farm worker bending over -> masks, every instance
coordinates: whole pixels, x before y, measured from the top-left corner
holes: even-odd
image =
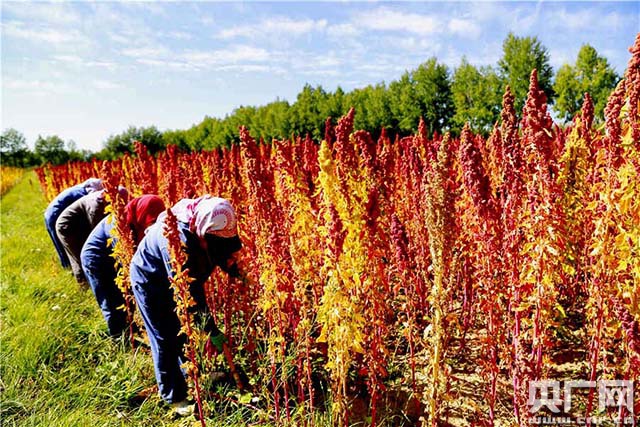
[[[175,305],[169,279],[175,273],[171,270],[167,239],[164,235],[164,221],[165,215],[161,215],[156,223],[150,227],[141,242],[132,260],[130,269],[133,293],[145,324],[151,347],[155,373],[161,397],[174,408],[176,415],[187,415],[193,408],[187,404],[188,391],[184,375],[180,367],[185,358],[182,349],[187,337],[180,335],[180,322],[175,312]],[[203,285],[216,266],[232,276],[238,276],[238,270],[232,255],[241,248],[241,242],[237,234],[236,214],[231,204],[224,199],[206,195],[197,199],[184,199],[171,208],[178,220],[179,233],[187,255],[187,261],[184,267],[189,269],[189,276],[194,279],[190,288],[198,313],[206,319],[204,330],[210,333],[212,343],[221,350],[224,338],[208,313]]]
[[[112,216],[107,216],[92,231],[83,246],[80,257],[82,268],[101,310],[108,327],[109,333],[112,337],[119,337],[126,329],[126,311],[117,308],[123,306],[125,302],[122,294],[115,282],[116,276],[115,261],[112,255],[115,238],[110,234],[114,226]],[[131,231],[136,247],[144,235],[146,229],[155,222],[159,214],[166,209],[162,199],[155,195],[144,195],[131,200],[125,207],[127,229]]]
[[[56,223],[56,232],[59,239],[70,262],[73,274],[79,284],[86,284],[86,279],[82,270],[80,259],[80,253],[83,245],[94,227],[106,216],[104,211],[107,203],[103,189],[89,194],[80,198],[67,207],[60,215]],[[119,187],[118,191],[126,197],[127,193],[125,187]]]
[[[71,204],[80,198],[94,191],[100,190],[103,188],[101,179],[91,178],[84,182],[75,186],[69,188],[63,191],[50,202],[44,213],[45,225],[52,240],[61,264],[65,268],[70,268],[69,260],[61,243],[56,233],[56,222],[61,213]]]

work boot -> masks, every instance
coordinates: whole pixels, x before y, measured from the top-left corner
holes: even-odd
[[[171,403],[170,405],[172,414],[174,418],[185,417],[192,415],[194,412],[194,404],[190,404],[187,400],[184,400],[180,402]]]

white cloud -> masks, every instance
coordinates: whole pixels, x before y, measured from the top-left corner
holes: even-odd
[[[114,32],[109,32],[108,35],[109,39],[117,43],[122,44],[128,45],[131,41],[130,38],[122,34]]]
[[[302,20],[293,20],[289,18],[275,18],[264,22],[266,32],[277,32],[294,35],[300,35],[315,31],[321,31],[325,29],[327,25],[327,21],[323,19],[314,21],[310,19]]]
[[[337,77],[341,75],[339,71],[334,69],[321,69],[309,68],[311,69],[304,70],[300,70],[301,75],[319,76],[332,77]]]
[[[158,66],[163,67],[168,65],[169,61],[162,60],[158,59],[143,58],[139,58],[135,61],[137,62],[144,65],[154,66]]]
[[[116,70],[119,67],[116,63],[108,61],[101,61],[97,60],[99,61],[89,61],[85,62],[85,65],[89,67],[103,68],[112,71]]]
[[[14,18],[24,19],[29,21],[57,25],[66,25],[80,22],[82,17],[73,9],[71,3],[61,2],[52,3],[40,2],[2,2],[2,11],[5,16],[8,15]]]
[[[85,59],[81,57],[76,55],[65,54],[63,55],[55,55],[51,58],[57,62],[66,64],[74,66],[81,66],[90,67],[101,68],[113,71],[117,68],[117,64],[113,62],[101,60],[93,60]]]
[[[468,15],[480,22],[487,22],[499,20],[508,12],[504,7],[503,3],[478,1],[478,2],[466,3]]]
[[[201,59],[196,61],[172,61],[145,59],[141,59],[136,62],[141,64],[166,69],[170,69],[176,71],[199,71],[206,70],[218,72],[257,73],[266,73],[282,75],[289,73],[282,67],[265,64],[221,64],[212,59],[206,60]]]
[[[307,58],[304,62],[307,68],[335,68],[343,65],[343,60],[333,52],[327,55],[315,56]]]
[[[59,47],[86,47],[92,44],[91,40],[77,30],[71,29],[63,30],[40,26],[28,25],[22,22],[14,21],[10,21],[2,24],[2,32],[5,37],[21,39],[36,43],[45,43]]]
[[[272,74],[285,75],[289,72],[281,67],[268,65],[248,64],[246,65],[240,64],[238,65],[229,65],[218,67],[217,70],[223,72],[255,73],[267,73]]]
[[[379,8],[369,11],[359,12],[352,21],[357,25],[366,29],[376,31],[400,31],[423,35],[431,34],[441,30],[442,23],[434,16],[409,13],[395,11],[388,8]]]
[[[527,33],[533,28],[540,24],[540,15],[542,8],[542,3],[538,1],[533,12],[527,8],[516,8],[513,12],[511,20],[511,31],[517,34]]]
[[[172,31],[167,34],[168,37],[173,39],[176,40],[189,40],[193,39],[193,37],[190,33],[182,31]]]
[[[288,63],[289,65],[297,70],[306,70],[316,68],[338,68],[344,64],[344,57],[332,51],[319,55],[300,50],[298,51],[273,53],[278,62]]]
[[[635,24],[637,29],[638,27],[640,13],[635,15],[631,14],[626,16],[623,16],[618,13],[614,12],[609,12],[611,13],[605,14],[599,22],[601,23],[603,28],[615,31],[620,28],[628,24],[633,25]]]
[[[206,15],[199,17],[199,23],[200,23],[205,26],[209,26],[215,23],[215,21],[213,18],[213,17]]]
[[[513,31],[517,36],[527,32],[532,28],[540,27],[540,16],[546,10],[539,1],[535,5],[528,2],[492,2],[478,1],[480,2],[466,3],[468,16],[476,22],[481,28],[489,30],[500,30],[505,36],[509,31]],[[548,2],[546,7],[551,7]]]
[[[340,57],[336,55],[331,55],[333,56],[326,57],[322,57],[318,58],[317,64],[320,66],[325,67],[337,67],[342,66],[344,62]]]
[[[398,11],[385,7],[361,12],[356,14],[345,29],[351,31],[356,35],[359,29],[365,29],[371,31],[391,31],[403,33],[410,33],[422,37],[436,34],[449,33],[469,38],[477,38],[482,32],[481,27],[476,19],[464,18],[451,18],[428,14],[409,13]],[[404,49],[411,49],[413,42],[404,43]]]
[[[452,70],[459,67],[463,56],[466,58],[467,62],[476,67],[490,66],[495,67],[497,63],[502,56],[502,47],[500,41],[493,41],[485,44],[480,48],[464,52],[454,46],[450,46],[440,55],[438,55],[438,61],[443,63],[448,66]]]
[[[600,49],[599,53],[607,58],[610,64],[618,74],[622,75],[626,70],[629,62],[631,58],[631,54],[626,50],[604,49]]]
[[[243,37],[253,39],[273,35],[299,36],[316,31],[324,31],[328,24],[326,20],[316,20],[308,19],[296,20],[285,17],[273,17],[262,21],[253,25],[246,25],[233,27],[221,30],[216,36],[221,39],[231,39]]]
[[[223,30],[218,33],[217,37],[221,39],[230,39],[240,37],[251,37],[259,33],[257,27],[241,26],[236,27],[229,28]]]
[[[121,52],[122,55],[135,58],[159,58],[164,56],[168,54],[168,50],[166,48],[159,46],[149,46],[145,47],[140,47],[124,49]]]
[[[549,48],[550,65],[557,71],[562,65],[567,64],[574,65],[576,61],[579,47],[576,45],[572,46]]]
[[[432,38],[414,37],[386,37],[384,40],[387,46],[403,50],[413,55],[430,56],[434,56],[441,48],[441,44]]]
[[[272,54],[266,50],[246,45],[235,45],[227,48],[215,50],[194,50],[183,52],[171,52],[165,49],[144,48],[127,50],[126,55],[136,58],[137,64],[183,71],[209,70],[222,71],[230,70],[239,71],[265,71],[274,69],[271,65],[265,64],[272,59]]]
[[[131,13],[121,7],[123,3],[115,3],[95,2],[90,4],[92,9],[84,18],[84,27],[97,39],[107,36],[108,40],[124,45],[129,48],[152,46],[158,45],[158,37],[160,33],[149,24],[143,13],[139,14]]]
[[[167,12],[161,2],[139,1],[126,1],[121,3],[122,7],[130,9],[131,13],[136,14],[145,14],[159,16],[166,16]]]
[[[336,38],[349,37],[353,37],[357,36],[361,34],[361,32],[354,24],[350,23],[343,23],[341,24],[335,24],[327,26],[327,33],[329,37]]]
[[[139,58],[135,60],[138,64],[165,69],[168,69],[176,71],[193,71],[197,70],[201,68],[185,61],[177,60],[154,59],[150,58]]]
[[[344,57],[349,57],[368,50],[378,41],[379,34],[369,33],[365,35],[365,31],[359,28],[353,23],[348,23],[332,24],[327,27],[325,32],[326,40],[336,49],[341,49]]]
[[[361,87],[371,84],[376,85],[384,81],[388,82],[398,79],[405,70],[415,69],[418,65],[420,61],[408,61],[406,57],[400,62],[397,57],[381,54],[372,58],[367,62],[358,62],[351,64],[348,74],[354,80],[359,80],[362,82],[356,86]]]
[[[599,8],[594,7],[590,8],[586,7],[575,10],[568,10],[564,8],[546,14],[545,19],[548,19],[553,28],[569,29],[576,32],[588,30],[601,32],[616,31],[634,22],[638,25],[638,15],[634,16],[623,16],[614,11],[608,12],[604,12]]]
[[[354,73],[361,73],[376,80],[374,81],[369,81],[365,84],[376,84],[381,82],[384,78],[384,76],[395,75],[394,79],[400,77],[400,74],[410,67],[400,65],[393,61],[386,59],[376,59],[375,64],[366,64],[366,63],[354,65]]]
[[[27,91],[37,95],[44,95],[52,93],[60,94],[65,93],[73,89],[73,87],[66,83],[35,79],[36,80],[16,79],[4,79],[2,83],[3,88],[7,90],[23,91]]]
[[[384,62],[378,62],[374,63],[368,64],[363,64],[359,65],[358,69],[362,71],[373,72],[386,72],[390,70],[395,68],[395,67],[392,63]]]
[[[475,38],[479,37],[481,33],[481,29],[478,24],[471,20],[465,19],[454,18],[449,21],[448,26],[449,31],[454,34],[469,38]]]
[[[265,49],[244,45],[236,45],[224,49],[208,51],[190,51],[180,55],[181,58],[197,66],[214,65],[218,65],[243,62],[262,62],[267,61],[270,57],[270,53]]]
[[[123,87],[121,84],[114,82],[106,80],[95,80],[92,84],[96,89],[105,90],[112,90],[119,89]]]
[[[562,26],[574,30],[578,30],[592,27],[596,21],[600,19],[600,16],[596,17],[593,9],[582,9],[569,13],[567,10],[563,9],[554,13],[549,17],[555,26]]]
[[[84,61],[82,58],[76,55],[54,55],[53,58],[56,61],[70,64],[79,65],[83,63]]]

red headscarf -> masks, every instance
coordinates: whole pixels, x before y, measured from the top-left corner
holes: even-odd
[[[161,198],[155,195],[143,195],[130,201],[125,208],[126,220],[133,233],[133,237],[136,245],[141,241],[144,236],[146,229],[155,222],[159,214],[165,210],[165,206]]]

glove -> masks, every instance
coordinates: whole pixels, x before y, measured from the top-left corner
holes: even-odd
[[[234,262],[231,266],[227,267],[227,269],[226,271],[229,276],[233,278],[237,278],[240,277],[240,272],[237,263]]]
[[[218,335],[213,335],[213,333],[210,337],[210,341],[212,345],[212,346],[216,348],[218,353],[222,353],[223,349],[223,344],[227,343],[228,341],[225,335],[221,333],[216,334]]]

